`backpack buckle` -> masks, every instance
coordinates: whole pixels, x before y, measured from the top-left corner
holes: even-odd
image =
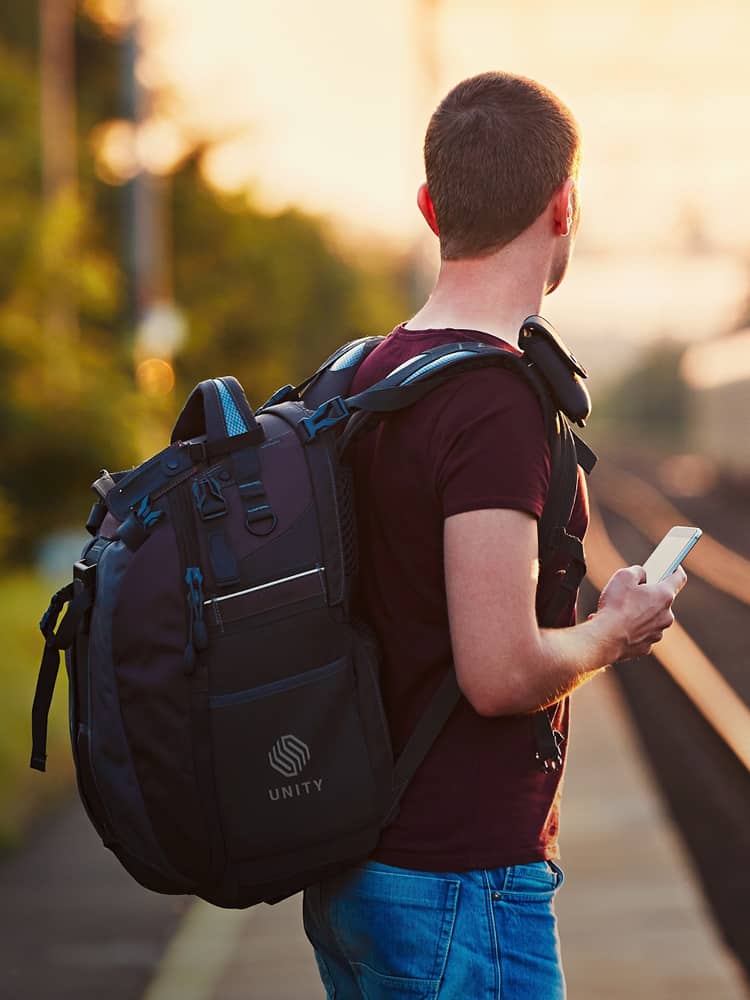
[[[539,767],[545,774],[558,771],[561,767],[563,762],[562,748],[565,738],[563,734],[556,729],[552,729],[552,735],[555,747],[554,755],[544,756],[541,752],[536,751],[535,758],[539,764]]]
[[[307,442],[314,440],[319,432],[334,426],[352,414],[344,399],[340,396],[335,396],[320,405],[311,416],[303,419],[301,423],[308,435]]]
[[[190,459],[193,464],[209,463],[209,455],[206,441],[191,441],[189,442],[180,442],[180,446],[188,448]]]
[[[195,505],[200,517],[204,521],[214,520],[227,514],[227,504],[222,492],[221,484],[215,476],[209,476],[193,482],[192,489]]]

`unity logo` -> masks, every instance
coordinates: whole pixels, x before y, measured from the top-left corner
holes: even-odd
[[[292,734],[285,734],[276,741],[267,756],[271,767],[286,778],[294,778],[299,776],[310,760],[310,750],[307,744]],[[286,785],[268,789],[268,794],[271,801],[276,801],[295,798],[322,791],[323,778],[315,778],[310,780],[305,780]]]
[[[275,743],[268,755],[269,761],[272,767],[286,778],[290,778],[298,776],[310,759],[310,749],[302,740],[291,734],[287,734],[280,737]]]

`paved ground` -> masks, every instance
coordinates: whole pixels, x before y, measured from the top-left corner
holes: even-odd
[[[750,996],[737,963],[720,940],[682,846],[656,793],[650,772],[636,744],[631,724],[624,714],[621,695],[614,678],[606,674],[574,694],[572,743],[564,800],[562,852],[567,881],[559,893],[558,911],[570,1000],[732,1000]]]
[[[103,847],[77,799],[32,836],[27,847],[0,867],[0,1000],[136,1000],[140,998],[171,937],[191,903],[185,898],[156,895],[140,887],[121,867],[112,854]]]

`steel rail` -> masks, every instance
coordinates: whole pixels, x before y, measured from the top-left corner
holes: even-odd
[[[665,633],[661,641],[653,647],[652,654],[662,665],[746,768],[750,771],[750,709],[727,682],[718,670],[680,624],[676,621]],[[615,570],[627,564],[612,542],[607,532],[596,503],[592,501],[590,526],[586,538],[588,576],[596,588],[601,591]]]
[[[689,525],[691,521],[652,485],[639,477],[607,462],[602,462],[597,468],[594,490],[604,506],[633,523],[648,538],[656,544],[673,525]],[[703,579],[713,587],[750,606],[750,561],[723,545],[705,532],[699,544],[690,555],[690,571]]]

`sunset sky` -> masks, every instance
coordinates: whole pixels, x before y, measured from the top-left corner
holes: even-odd
[[[270,209],[296,203],[330,218],[348,236],[384,239],[403,249],[425,241],[436,267],[437,260],[413,203],[422,176],[421,143],[429,111],[456,80],[492,67],[536,77],[560,95],[578,116],[584,136],[583,217],[576,263],[566,283],[544,306],[550,320],[588,340],[605,326],[616,337],[709,336],[727,329],[750,285],[750,211],[745,185],[750,172],[750,73],[747,60],[750,6],[742,0],[660,0],[599,3],[594,0],[504,0],[381,0],[375,5],[342,0],[262,2],[258,0],[139,0],[145,24],[140,76],[147,83],[172,93],[162,108],[184,131],[220,140],[205,164],[206,174],[217,186],[249,190]]]

